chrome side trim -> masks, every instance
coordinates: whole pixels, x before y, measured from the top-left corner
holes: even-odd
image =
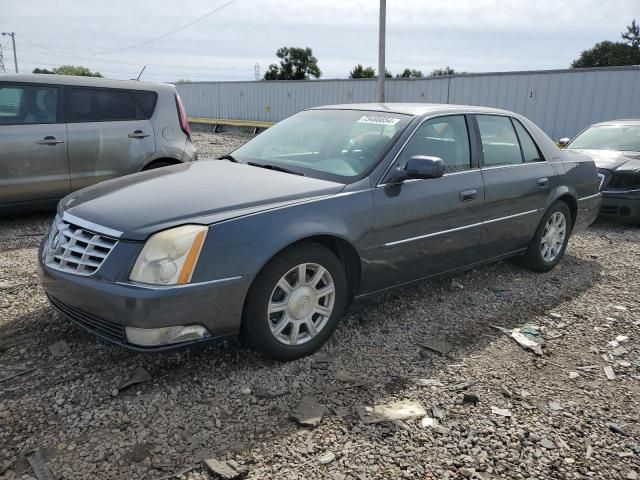
[[[212,284],[224,283],[236,280],[243,278],[243,276],[233,276],[235,277],[230,277],[206,281],[186,284],[180,285],[159,285],[147,284],[136,282],[116,282],[116,284],[128,287],[132,287],[141,289],[158,290],[164,290],[181,289]]]
[[[598,194],[591,195],[586,197],[580,198],[577,200],[580,201],[589,200],[594,198],[601,197],[601,193],[596,193]]]
[[[388,243],[384,244],[385,247],[389,247],[409,242],[441,235],[463,230],[480,226],[484,223],[482,222],[477,223],[464,226],[442,231],[432,233],[420,236],[409,238]]]
[[[123,232],[117,230],[102,226],[75,216],[67,212],[63,212],[62,219],[64,222],[70,223],[99,234],[115,238],[119,238],[122,236]]]
[[[548,164],[549,163],[546,159],[542,161],[532,162],[524,162],[517,164],[500,165],[492,166],[483,166],[482,165],[481,170],[485,171],[486,170],[492,170],[509,168],[527,166],[532,166],[544,164]]]
[[[624,194],[635,193],[640,192],[640,189],[632,189],[628,190],[602,190],[602,193],[613,194]]]
[[[390,247],[414,241],[428,238],[459,231],[480,226],[527,215],[539,212],[544,209],[536,209],[516,214],[483,221],[478,223],[471,224],[446,230],[431,233],[387,243],[382,246],[386,247]]]

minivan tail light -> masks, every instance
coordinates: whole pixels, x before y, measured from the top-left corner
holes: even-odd
[[[180,96],[176,92],[176,104],[178,112],[180,123],[181,128],[186,135],[190,135],[190,130],[189,126],[185,112]]]

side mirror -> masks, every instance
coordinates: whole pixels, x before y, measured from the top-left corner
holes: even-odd
[[[565,137],[558,140],[558,143],[559,147],[564,148],[569,144],[570,140],[570,139]]]
[[[440,157],[418,155],[410,158],[407,162],[404,168],[400,172],[403,179],[433,179],[442,177],[445,172],[445,166],[443,161]]]

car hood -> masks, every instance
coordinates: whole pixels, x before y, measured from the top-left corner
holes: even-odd
[[[575,149],[574,151],[583,153],[593,158],[593,159],[598,169],[605,169],[614,172],[619,172],[640,173],[640,153],[636,152],[623,152],[608,150],[581,150]]]
[[[152,170],[107,181],[78,191],[64,198],[59,204],[59,213],[65,212],[78,219],[121,232],[120,239],[143,240],[156,231],[189,222],[200,224],[209,224],[314,198],[335,194],[344,188],[342,184],[220,160],[206,160]]]

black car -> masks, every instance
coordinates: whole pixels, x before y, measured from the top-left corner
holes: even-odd
[[[595,124],[582,131],[578,136],[567,144],[566,149],[577,151],[587,154],[593,158],[597,166],[603,200],[599,216],[603,218],[616,219],[631,223],[640,223],[640,119],[610,121]]]

